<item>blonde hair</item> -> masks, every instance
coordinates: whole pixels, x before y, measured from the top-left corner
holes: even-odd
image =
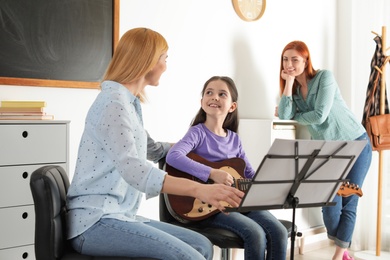
[[[117,46],[109,65],[103,78],[103,80],[109,80],[121,83],[129,83],[139,79],[148,73],[157,63],[161,55],[168,51],[168,44],[164,37],[159,33],[147,28],[135,28],[126,32],[121,38]],[[145,95],[144,93],[140,93],[139,97],[141,101],[144,101]]]

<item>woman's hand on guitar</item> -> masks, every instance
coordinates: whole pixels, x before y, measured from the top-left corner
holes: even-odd
[[[225,208],[221,203],[222,201],[227,203],[233,207],[237,207],[239,206],[244,195],[244,192],[232,187],[221,184],[200,184],[201,187],[198,188],[198,192],[196,198],[217,208],[219,210],[224,212]]]
[[[234,182],[233,176],[227,172],[223,170],[219,169],[212,168],[210,172],[209,178],[214,181],[214,183],[224,184],[228,186],[232,186]]]

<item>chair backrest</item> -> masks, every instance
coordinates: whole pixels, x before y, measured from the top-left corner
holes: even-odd
[[[177,220],[172,216],[168,210],[165,200],[165,196],[162,192],[159,196],[159,217],[160,221],[170,223],[177,222]],[[163,170],[165,169],[165,165],[166,161],[165,160],[165,156],[158,161],[159,168]]]
[[[165,200],[165,196],[162,192],[159,196],[159,217],[160,221],[170,223],[174,223],[178,222],[171,214],[168,209]]]
[[[52,165],[41,167],[33,172],[30,179],[30,186],[34,202],[35,214],[36,218],[35,225],[35,250],[36,258],[40,260],[45,260],[60,259],[67,249],[68,244],[66,240],[65,230],[66,230],[65,216],[66,210],[66,196],[69,185],[69,180],[63,167]]]

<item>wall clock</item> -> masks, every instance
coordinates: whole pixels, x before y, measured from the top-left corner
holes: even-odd
[[[265,10],[266,6],[266,0],[232,0],[233,6],[235,11],[240,18],[245,21],[255,21],[261,18]]]

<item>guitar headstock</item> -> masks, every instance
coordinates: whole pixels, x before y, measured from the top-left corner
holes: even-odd
[[[337,193],[337,195],[344,197],[348,197],[352,195],[357,195],[360,197],[364,196],[363,195],[363,193],[361,189],[358,185],[352,183],[346,182],[344,182],[340,187]]]

